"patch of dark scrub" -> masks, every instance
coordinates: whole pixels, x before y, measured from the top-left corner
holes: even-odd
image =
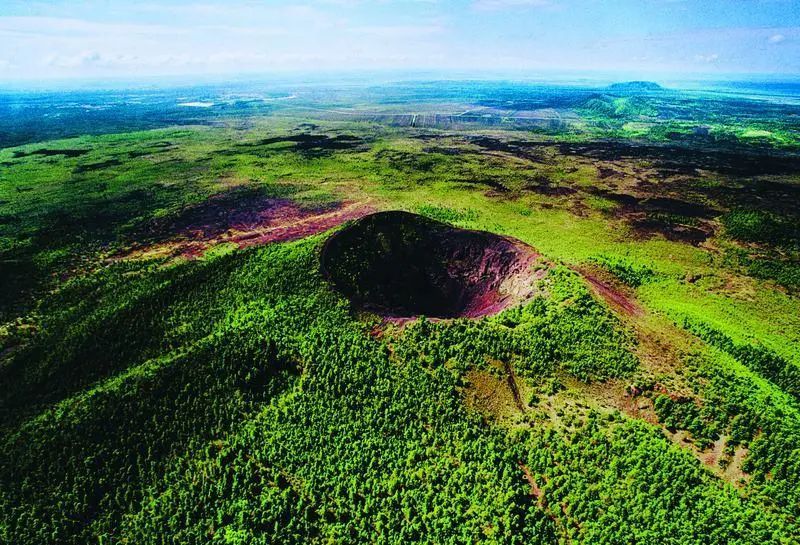
[[[422,133],[411,136],[410,138],[417,140],[428,142],[432,141],[436,141],[448,138],[453,138],[457,136],[453,134],[437,133]]]
[[[616,170],[612,168],[602,167],[598,167],[598,177],[601,179],[615,178],[620,176],[620,173]]]
[[[756,278],[773,281],[793,293],[800,293],[800,259],[791,255],[786,256],[776,251],[752,252],[737,248],[726,250],[725,263],[743,271]]]
[[[51,149],[44,148],[28,152],[22,151],[16,151],[12,154],[14,158],[22,158],[36,155],[49,157],[52,156],[62,156],[70,158],[78,157],[89,153],[90,149]]]
[[[753,233],[742,239],[746,242],[767,242],[785,246],[793,236],[785,237],[792,232],[791,226],[800,223],[797,204],[800,200],[800,185],[787,181],[759,178],[716,180],[712,183],[704,183],[708,178],[693,179],[668,179],[657,182],[640,181],[636,188],[639,193],[682,195],[678,206],[670,206],[670,202],[679,199],[650,198],[649,203],[659,205],[648,210],[654,213],[661,213],[692,218],[696,220],[719,219],[725,224],[732,220],[740,228],[750,229],[756,228],[762,233],[754,238]],[[636,206],[637,202],[628,202],[638,199],[629,195],[620,195],[607,192],[601,195],[624,205]],[[715,208],[695,204],[690,201],[697,201],[717,203]],[[722,218],[718,209],[729,210]],[[800,235],[794,235],[794,240],[800,240]]]
[[[618,193],[596,188],[587,190],[593,194],[615,202],[619,205],[613,214],[623,219],[641,236],[646,237],[656,234],[660,234],[669,240],[691,243],[697,246],[715,233],[710,221],[719,215],[719,211],[706,205],[668,197],[639,197],[624,193]]]
[[[674,145],[644,144],[610,141],[599,141],[588,143],[561,143],[556,145],[562,154],[581,156],[599,160],[641,159],[652,162],[654,167],[667,173],[694,174],[698,169],[712,171],[727,175],[744,176],[775,174],[788,174],[800,171],[800,156],[767,149],[760,150],[738,149],[732,146],[722,147],[690,147]],[[531,145],[541,145],[536,142]]]
[[[516,157],[528,160],[534,162],[543,162],[545,159],[538,148],[553,145],[549,143],[530,142],[515,140],[506,141],[501,139],[483,136],[468,137],[468,143],[478,146],[486,150],[507,153]]]
[[[73,169],[73,174],[79,174],[92,171],[104,169],[109,167],[121,165],[120,161],[116,159],[112,159],[104,161],[98,162],[79,165]]]
[[[455,147],[449,147],[431,146],[423,149],[424,153],[432,153],[444,155],[449,156],[460,156],[469,153],[469,151],[461,148]]]
[[[331,136],[320,134],[302,133],[263,139],[254,143],[239,144],[233,152],[238,153],[245,152],[257,155],[269,152],[269,147],[278,144],[291,144],[289,149],[307,157],[318,157],[328,155],[336,151],[366,151],[368,147],[365,140],[353,135],[343,135]]]
[[[385,163],[392,168],[406,172],[431,172],[438,163],[435,158],[421,154],[397,150],[384,149],[379,151],[375,155],[375,159]]]
[[[700,227],[672,223],[661,219],[651,218],[637,219],[630,222],[633,228],[641,235],[646,237],[656,233],[663,235],[668,240],[679,242],[686,242],[695,245],[699,245],[713,235],[713,228],[707,225]]]
[[[719,211],[706,205],[668,197],[639,197],[624,193],[618,193],[590,187],[589,192],[617,203],[623,208],[622,212],[643,212],[669,214],[691,218],[701,218],[710,219],[718,215]]]
[[[800,185],[770,180],[757,179],[746,181],[739,186],[732,187],[728,185],[710,189],[706,191],[721,202],[727,203],[728,207],[733,209],[740,208],[751,208],[755,203],[759,209],[773,214],[793,216],[797,215],[800,201]]]
[[[164,141],[154,143],[143,149],[139,150],[130,151],[125,154],[128,158],[137,158],[145,156],[152,155],[169,151],[175,148],[174,144],[171,142]]]
[[[787,251],[800,251],[800,214],[796,213],[783,215],[755,209],[734,209],[723,215],[720,219],[728,235],[744,243],[752,243],[777,248],[781,248]]]
[[[722,215],[719,219],[726,235],[740,243],[735,247],[729,247],[726,251],[725,260],[727,264],[745,271],[753,277],[773,281],[795,293],[800,287],[800,214],[797,210],[777,213],[761,209],[735,208]]]
[[[510,192],[510,189],[502,182],[494,178],[486,177],[488,178],[472,179],[463,179],[459,180],[460,187],[469,188],[473,188],[477,186],[482,186],[490,188],[494,193],[506,194]]]
[[[340,135],[332,137],[326,135],[308,134],[293,135],[264,139],[258,142],[259,145],[270,145],[279,143],[290,142],[295,143],[297,149],[313,149],[317,148],[328,149],[347,149],[355,147],[362,144],[363,140],[358,137],[350,135]]]
[[[535,176],[526,182],[522,189],[543,195],[556,197],[559,196],[566,196],[576,194],[577,190],[571,187],[565,186],[554,185],[550,179],[545,176]]]
[[[543,195],[556,197],[563,196],[568,196],[577,193],[576,189],[566,186],[542,185],[544,186],[534,186],[527,188],[535,192]]]
[[[800,199],[800,185],[796,184],[783,183],[772,180],[757,180],[752,184],[746,188],[751,192],[766,193],[777,198],[792,199],[796,202]]]
[[[630,159],[646,160],[665,174],[694,175],[698,169],[712,171],[727,175],[742,176],[792,174],[800,171],[800,155],[769,149],[742,148],[734,145],[720,146],[718,142],[714,146],[693,147],[670,144],[650,144],[620,141],[602,140],[583,143],[560,143],[502,139],[483,136],[468,138],[468,142],[488,150],[502,152],[533,161],[541,160],[538,150],[554,146],[561,154],[580,156],[599,161],[616,161]]]
[[[718,214],[718,211],[705,205],[668,197],[648,197],[639,203],[644,210],[651,212],[657,212],[693,218],[711,218]]]

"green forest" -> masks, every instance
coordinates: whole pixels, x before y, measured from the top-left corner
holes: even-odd
[[[531,126],[497,116],[468,120],[428,117],[410,125],[387,103],[332,102],[313,115],[294,106],[254,112],[247,103],[212,117],[179,119],[172,126],[141,126],[134,105],[126,126],[56,135],[49,124],[31,136],[8,132],[0,161],[0,544],[141,544],[416,543],[760,545],[800,543],[800,147],[797,105],[622,87],[595,92],[511,88],[502,103],[534,101],[562,112],[563,123]],[[454,112],[467,103],[497,111],[487,98],[434,97]],[[433,108],[422,89],[403,100]]]

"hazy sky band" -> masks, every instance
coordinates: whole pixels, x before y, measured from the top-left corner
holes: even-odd
[[[800,0],[382,0],[243,1],[183,1],[140,3],[125,1],[28,1],[4,0],[0,5],[0,78],[4,80],[49,78],[243,73],[294,70],[420,69],[433,70],[594,70],[608,72],[693,74],[746,73],[800,75]]]

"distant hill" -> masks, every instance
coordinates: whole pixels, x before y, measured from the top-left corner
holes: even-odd
[[[591,115],[618,118],[645,117],[658,117],[658,111],[647,97],[633,96],[620,96],[598,95],[589,99],[583,104],[583,108]]]
[[[663,91],[666,89],[654,82],[644,81],[631,81],[629,82],[625,82],[615,83],[609,86],[609,90],[620,92],[652,92]]]

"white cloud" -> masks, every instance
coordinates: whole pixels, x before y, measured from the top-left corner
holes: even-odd
[[[113,36],[126,35],[171,35],[186,32],[179,28],[163,25],[151,25],[116,23],[102,23],[70,18],[30,16],[0,16],[0,34],[36,36],[51,37],[49,36],[64,37],[95,35],[109,35]]]
[[[431,24],[429,25],[390,25],[362,26],[350,28],[349,32],[356,34],[371,35],[386,38],[418,38],[424,36],[429,36],[442,33],[445,29],[442,25]]]
[[[61,68],[72,68],[83,67],[91,65],[100,64],[102,60],[101,54],[95,51],[87,51],[76,55],[50,55],[45,60],[45,64],[52,67]]]
[[[534,8],[551,7],[554,5],[552,1],[548,0],[474,0],[472,7],[475,9],[485,11],[491,11],[516,8]]]
[[[699,54],[694,56],[694,60],[698,62],[705,63],[713,63],[719,60],[720,56],[716,53],[704,55]]]
[[[669,32],[657,31],[646,21],[629,25],[587,21],[576,0],[450,0],[454,3],[432,0],[198,0],[136,3],[119,0],[98,0],[104,9],[64,1],[63,9],[16,10],[17,16],[0,16],[0,54],[7,62],[0,62],[2,78],[87,77],[250,72],[285,70],[400,68],[509,69],[569,69],[685,71],[710,73],[750,71],[800,73],[800,26],[787,19],[783,25],[733,27],[680,24]],[[584,6],[603,4],[595,0],[585,0]],[[600,14],[617,8],[596,8]],[[468,11],[450,9],[457,4]],[[647,0],[645,4],[671,1]]]

